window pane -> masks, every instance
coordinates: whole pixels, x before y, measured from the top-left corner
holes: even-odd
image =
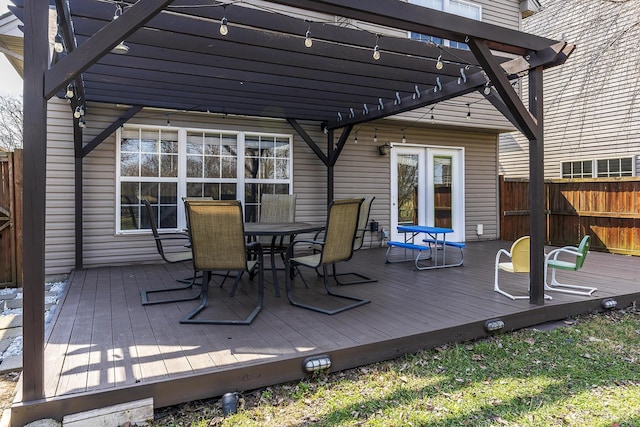
[[[139,210],[137,205],[121,205],[120,222],[120,226],[121,230],[137,230],[139,222]]]
[[[172,205],[168,206],[160,205],[160,214],[158,224],[158,228],[173,228],[173,229],[177,228],[177,209],[176,205]]]
[[[169,155],[161,155],[161,177],[178,177],[178,156],[173,154]]]
[[[258,178],[258,176],[260,165],[260,161],[258,157],[249,157],[245,159],[245,178]]]
[[[287,184],[275,184],[274,187],[274,193],[277,194],[290,194],[289,187],[289,185]]]
[[[275,160],[271,158],[263,158],[261,161],[260,178],[265,179],[272,179],[276,178],[274,169],[275,165]]]
[[[582,162],[583,172],[583,177],[592,177],[593,171],[593,162],[589,160],[590,161],[586,161]]]
[[[204,178],[220,178],[221,174],[220,161],[220,157],[216,156],[214,157],[205,157],[204,162],[205,162],[204,169]]]
[[[221,200],[237,200],[236,189],[236,184],[221,184],[221,188],[220,197]]]
[[[198,156],[187,156],[187,177],[194,178],[200,178],[203,176],[203,172],[202,157]]]
[[[212,184],[206,184],[203,185],[204,190],[203,193],[204,196],[213,198],[215,200],[219,200],[221,199],[220,194],[220,185],[216,183]]]
[[[120,160],[120,170],[121,176],[139,176],[139,154],[135,153],[136,154],[121,153]]]
[[[140,175],[144,177],[159,177],[159,159],[157,154],[141,154],[140,160]]]
[[[153,204],[157,204],[159,200],[159,190],[158,183],[152,182],[141,182],[140,185],[140,192],[139,199],[146,199]]]
[[[121,152],[133,152],[137,153],[139,151],[140,141],[137,137],[135,138],[127,139],[123,139],[121,143]]]
[[[285,159],[278,159],[277,161],[276,159],[275,170],[275,178],[278,179],[288,179],[289,177],[289,160]]]
[[[236,178],[237,176],[236,169],[237,171],[237,159],[234,157],[222,157],[222,163],[221,174],[222,178]]]

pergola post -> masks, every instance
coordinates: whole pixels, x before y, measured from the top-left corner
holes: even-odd
[[[48,24],[49,2],[38,0],[26,0],[24,20],[24,80],[23,91],[24,123],[23,204],[23,259],[29,260],[28,268],[24,268],[23,277],[23,380],[22,401],[41,400],[44,396],[44,296],[45,266],[46,153],[47,143],[47,100],[44,95],[44,76],[48,66]]]
[[[537,121],[534,131],[536,138],[529,141],[529,160],[530,186],[529,193],[531,246],[530,247],[530,303],[540,305],[544,303],[544,256],[545,224],[544,205],[545,197],[544,180],[544,137],[543,114],[543,67],[537,67],[529,72],[529,110]]]

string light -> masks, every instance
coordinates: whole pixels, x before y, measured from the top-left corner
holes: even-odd
[[[379,60],[381,56],[380,50],[378,42],[379,42],[379,34],[376,34],[376,42],[373,50],[373,54],[372,55],[374,60]]]
[[[405,135],[405,130],[403,127],[402,132],[402,139],[401,141],[403,144],[407,142],[406,133]]]
[[[377,143],[377,130],[379,129],[375,128],[374,129],[374,133],[373,142],[376,143]]]
[[[430,120],[431,124],[434,124],[435,122],[435,117],[433,111],[435,106],[432,106],[430,110],[431,114],[430,116]]]
[[[65,96],[68,100],[72,99],[74,96],[74,88],[72,84],[70,84],[72,83],[68,84],[66,91]]]
[[[64,50],[63,40],[61,35],[59,34],[61,33],[57,33],[55,36],[54,41],[54,49],[56,53],[62,53]]]
[[[310,22],[309,21],[307,32],[306,30],[304,45],[305,43],[305,47],[310,48],[312,47],[313,43],[313,41],[311,37],[310,24]]]
[[[73,114],[74,118],[78,119],[82,117],[80,106],[77,106]]]
[[[220,22],[220,26],[219,31],[222,36],[226,36],[228,34],[228,30],[226,14],[226,4],[223,8],[223,17]]]
[[[358,131],[355,132],[354,144],[358,144]]]
[[[471,118],[470,103],[465,104],[467,105],[468,111],[466,116],[466,120],[468,120],[468,122]]]
[[[435,67],[438,70],[442,70],[444,66],[444,65],[441,59],[442,55],[443,54],[440,54],[437,59],[437,61]]]
[[[78,122],[78,126],[81,128],[86,128],[86,123],[84,117],[80,117],[79,121]]]

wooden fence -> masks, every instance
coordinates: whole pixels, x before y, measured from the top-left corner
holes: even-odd
[[[0,286],[10,285],[14,286],[22,284],[22,198],[22,149],[7,153],[0,153]]]
[[[545,198],[541,203],[545,209],[546,219],[546,233],[545,240],[548,244],[556,246],[576,245],[586,233],[592,237],[592,249],[614,253],[640,255],[640,178],[636,177],[623,178],[571,179],[545,180]],[[499,189],[500,193],[501,238],[505,240],[514,240],[523,235],[529,234],[529,181],[524,179],[507,179],[501,176]]]

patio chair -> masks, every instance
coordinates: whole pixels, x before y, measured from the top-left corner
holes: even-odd
[[[528,299],[530,295],[513,295],[499,288],[498,279],[500,270],[512,273],[530,273],[530,236],[523,236],[515,241],[512,245],[509,251],[501,249],[496,253],[495,268],[495,272],[494,291],[499,293],[513,300],[524,299]],[[501,255],[505,255],[510,258],[511,262],[500,262]],[[553,299],[545,294],[545,299]]]
[[[371,208],[375,196],[365,197],[360,209],[356,234],[354,242],[354,251],[361,249],[364,243],[366,233],[369,229],[368,225]],[[332,267],[334,279],[338,285],[348,285],[368,283],[373,283],[378,281],[377,279],[373,279],[362,274],[354,272],[336,274],[336,266],[334,263]],[[339,281],[338,277],[348,276],[350,275],[359,278],[348,282]]]
[[[286,274],[286,288],[288,299],[292,305],[330,315],[342,312],[369,303],[369,300],[337,294],[328,285],[328,266],[351,259],[353,253],[358,221],[359,212],[363,199],[345,199],[333,201],[330,205],[325,230],[325,241],[295,240],[289,247],[287,253],[287,265],[290,272],[302,266],[314,269],[322,266],[324,286],[329,296],[349,300],[354,302],[334,309],[329,309],[301,302],[294,298],[292,287],[292,274]],[[293,257],[294,248],[299,244],[316,245],[320,250],[312,254],[298,257]]]
[[[191,249],[186,247],[189,243],[189,235],[182,233],[176,233],[160,234],[158,231],[154,212],[152,207],[148,200],[144,199],[142,201],[148,218],[150,227],[156,243],[157,251],[165,262],[170,263],[179,263],[193,260]],[[198,298],[198,295],[186,297],[178,299],[171,299],[149,300],[149,295],[153,294],[178,291],[186,290],[192,288],[195,283],[195,274],[191,278],[185,279],[179,279],[177,282],[186,283],[186,286],[153,290],[146,290],[141,291],[141,295],[142,305],[149,305],[192,300]],[[164,250],[163,241],[181,241],[185,244],[185,249],[177,252],[168,252]]]
[[[545,286],[545,290],[560,292],[586,296],[590,296],[598,289],[591,287],[561,283],[556,280],[556,270],[576,271],[582,268],[586,259],[590,246],[590,235],[585,235],[577,248],[573,246],[568,246],[552,250],[545,258],[545,273],[544,278]],[[558,259],[561,254],[567,254],[575,257],[575,262]],[[548,283],[547,279],[548,269],[551,269],[551,283]]]
[[[238,325],[248,325],[253,321],[262,308],[264,295],[263,255],[260,242],[246,243],[244,229],[242,206],[239,201],[186,201],[187,211],[190,226],[189,231],[193,254],[194,270],[203,272],[203,279],[200,295],[200,304],[182,318],[181,323]],[[257,304],[245,319],[195,319],[196,315],[207,307],[208,299],[209,282],[213,272],[225,272],[230,271],[249,272],[252,278],[257,268],[258,274],[258,291]],[[248,252],[258,256],[256,260],[249,260]]]

